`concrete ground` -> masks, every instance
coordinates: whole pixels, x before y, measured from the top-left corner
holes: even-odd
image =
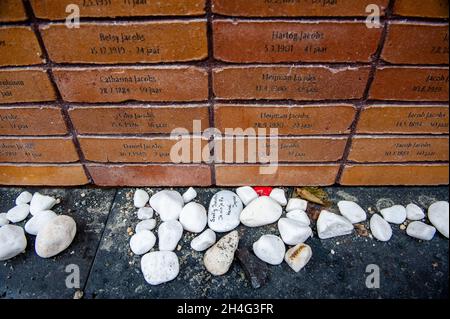
[[[28,236],[28,247],[25,253],[13,259],[0,264],[0,298],[72,298],[80,295],[76,288],[66,288],[66,280],[71,273],[66,272],[66,266],[77,265],[80,271],[80,290],[85,298],[178,298],[182,299],[199,298],[266,298],[270,299],[303,298],[420,298],[438,299],[448,298],[449,258],[449,241],[439,234],[430,242],[422,242],[409,237],[405,231],[393,225],[394,233],[393,239],[386,244],[367,237],[355,234],[334,239],[320,240],[316,236],[308,241],[313,250],[313,258],[302,272],[295,273],[284,263],[279,266],[269,266],[269,282],[260,289],[253,289],[247,280],[239,263],[235,262],[227,275],[216,278],[207,272],[202,263],[203,254],[190,249],[190,242],[194,235],[185,233],[181,243],[182,249],[176,253],[180,258],[181,270],[176,280],[160,286],[152,287],[145,282],[140,270],[140,257],[130,255],[128,227],[134,228],[138,221],[132,201],[134,189],[98,189],[94,188],[70,189],[45,189],[27,188],[31,192],[38,191],[61,199],[61,203],[54,208],[56,212],[73,216],[77,223],[78,232],[73,243],[65,252],[52,259],[41,259],[34,252],[34,236]],[[332,187],[326,190],[334,204],[332,210],[337,211],[336,202],[343,199],[358,201],[363,208],[375,211],[393,204],[406,204],[413,202],[424,208],[439,200],[448,200],[448,187],[407,188],[403,187],[353,188]],[[252,230],[240,225],[241,240],[240,245],[250,247],[262,234],[277,233],[276,224]],[[0,188],[0,210],[5,211],[13,207],[15,198],[24,189],[14,188]],[[380,289],[370,289],[366,287],[367,265],[378,265],[380,272]],[[219,189],[199,189],[198,201],[207,207],[210,199]],[[159,190],[148,188],[150,194]]]

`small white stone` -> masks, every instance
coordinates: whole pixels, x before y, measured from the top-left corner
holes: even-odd
[[[239,241],[238,231],[233,231],[222,238],[214,245],[208,249],[204,256],[204,264],[207,270],[212,274],[216,276],[220,276],[226,274],[230,268],[233,262],[235,253],[238,247]]]
[[[137,189],[134,194],[134,199],[133,197],[134,205],[137,208],[142,208],[146,205],[150,198],[148,193],[145,191],[141,189]]]
[[[172,252],[168,251],[158,251],[149,253],[143,256],[141,260],[141,270],[147,283],[151,285],[157,285],[168,282],[174,280],[178,276],[180,267],[178,258],[176,254]]]
[[[271,191],[270,196],[270,197],[282,206],[286,206],[287,204],[287,200],[284,189],[279,188],[275,188]]]
[[[407,218],[408,220],[417,221],[424,219],[426,217],[424,211],[417,205],[413,203],[411,203],[406,206],[407,216]]]
[[[148,230],[149,231],[153,230],[156,226],[156,220],[154,219],[148,219],[140,222],[136,225],[135,232],[138,233],[144,230]]]
[[[216,236],[215,232],[210,229],[207,229],[201,234],[195,238],[191,241],[191,248],[199,252],[203,251],[209,248],[216,243]]]
[[[253,244],[253,250],[256,256],[263,261],[269,264],[274,265],[278,265],[282,263],[285,256],[286,250],[285,246],[282,240],[278,236],[272,235],[262,235],[258,241]]]
[[[259,197],[255,190],[254,191],[253,187],[248,186],[244,186],[236,189],[236,193],[244,204],[246,206]]]
[[[309,226],[311,222],[306,212],[305,212],[301,210],[291,210],[293,211],[289,211],[286,215],[286,217],[291,219],[296,220],[304,224],[305,225]]]
[[[35,214],[25,225],[25,230],[28,234],[36,236],[40,230],[46,226],[51,220],[57,217],[56,213],[50,210],[46,210],[48,211],[43,211]]]
[[[223,190],[215,194],[212,198],[210,202],[208,213],[208,225],[213,231],[221,233],[230,231],[236,228],[240,223],[240,215],[243,209],[243,205],[238,195],[232,192],[227,190]]]
[[[356,203],[351,201],[341,201],[337,204],[341,214],[349,220],[352,224],[360,223],[367,220],[367,215],[365,211]]]
[[[150,204],[153,209],[159,214],[162,221],[178,220],[179,216],[184,205],[184,201],[181,195],[177,191],[169,190],[163,190],[153,195],[150,199]]]
[[[282,240],[288,245],[294,246],[298,244],[303,243],[310,237],[312,236],[312,229],[308,226],[298,221],[292,219],[286,218],[281,218],[278,222],[278,227]]]
[[[380,212],[383,217],[387,222],[395,224],[401,224],[405,222],[407,215],[406,209],[404,206],[400,205],[396,205],[391,207],[383,209]]]
[[[302,243],[290,249],[286,252],[285,259],[286,263],[296,272],[298,272],[305,267],[310,260],[312,256],[312,250],[310,246]]]
[[[266,196],[261,196],[250,203],[242,212],[240,216],[240,220],[245,226],[250,227],[258,227],[268,225],[274,223],[278,221],[282,214],[282,207],[275,201],[271,198]]]
[[[174,251],[183,235],[183,226],[177,221],[172,220],[170,221],[164,222],[160,225],[158,229],[159,245],[159,251]]]
[[[433,204],[429,207],[428,212],[428,217],[430,221],[437,230],[443,235],[447,238],[449,238],[449,203],[445,201],[441,201]]]
[[[30,205],[30,212],[33,216],[34,215],[39,212],[47,210],[51,210],[57,202],[58,201],[54,198],[49,196],[43,195],[38,192],[35,192],[33,196]]]
[[[140,207],[137,213],[137,216],[139,220],[147,220],[153,218],[154,212],[152,208],[150,207],[142,207],[141,209]]]
[[[195,233],[199,233],[203,231],[207,224],[207,213],[205,207],[200,204],[192,202],[185,205],[182,210],[180,214],[180,222],[185,230],[189,232]]]
[[[407,234],[412,237],[415,238],[423,240],[428,241],[433,239],[436,233],[436,228],[432,226],[426,224],[420,221],[414,221],[409,224],[406,230]]]
[[[43,258],[50,258],[60,253],[70,246],[76,234],[76,224],[72,217],[61,215],[53,219],[43,228],[37,233],[35,248],[37,255]]]
[[[15,201],[16,205],[25,204],[29,204],[31,201],[33,196],[30,192],[26,191],[24,191],[17,197]]]
[[[320,214],[317,223],[317,227],[319,238],[326,239],[351,234],[354,230],[353,224],[349,220],[342,216],[323,210]]]
[[[190,187],[182,196],[184,203],[188,203],[190,202],[197,197],[197,193],[193,187]]]
[[[379,215],[375,214],[371,217],[370,222],[370,227],[372,234],[377,240],[381,241],[386,242],[390,240],[393,234],[393,233],[392,229],[388,222]]]
[[[286,207],[286,211],[289,212],[297,210],[306,211],[307,209],[308,202],[305,200],[298,198],[291,198],[288,203]]]
[[[27,244],[27,241],[24,233],[23,228],[13,225],[6,225],[0,228],[0,261],[4,261],[12,258],[23,252],[26,248]]]
[[[12,223],[18,223],[26,219],[28,216],[30,212],[30,206],[27,204],[19,204],[8,211],[6,216],[8,220]]]
[[[4,226],[10,223],[9,222],[9,221],[6,216],[8,214],[4,213],[0,213],[0,227]]]
[[[142,230],[131,237],[130,242],[130,247],[133,253],[137,255],[141,255],[145,254],[151,250],[154,246],[156,242],[156,237],[151,231],[147,230]]]

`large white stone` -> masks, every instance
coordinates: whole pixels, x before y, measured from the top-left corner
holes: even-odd
[[[149,231],[153,230],[156,226],[156,220],[154,219],[146,219],[148,220],[143,220],[136,225],[135,232],[138,233],[141,231],[145,230],[149,230]]]
[[[256,256],[265,262],[272,265],[278,265],[282,263],[285,256],[286,250],[285,246],[282,240],[278,236],[272,235],[262,235],[258,241],[253,244],[253,250]]]
[[[35,214],[25,225],[25,230],[28,234],[36,236],[40,230],[44,228],[51,220],[57,217],[56,213],[50,210],[46,210],[48,211],[43,211]]]
[[[271,192],[269,197],[276,201],[276,202],[282,206],[286,206],[287,204],[287,200],[284,189],[279,188],[274,188]]]
[[[296,220],[288,218],[281,218],[278,222],[278,227],[282,240],[288,245],[294,246],[298,244],[303,243],[310,237],[312,236],[312,229],[308,226]]]
[[[433,239],[436,233],[436,228],[432,226],[426,224],[420,221],[414,221],[409,224],[406,230],[407,234],[412,237],[415,238],[423,240],[428,241]]]
[[[337,204],[341,214],[345,217],[352,223],[354,224],[362,222],[367,220],[367,215],[365,211],[356,203],[351,201],[341,201]]]
[[[177,191],[167,190],[163,190],[153,195],[150,199],[150,204],[153,209],[159,214],[162,221],[178,220],[179,216],[184,205],[184,201],[181,195]]]
[[[426,217],[424,211],[417,205],[413,203],[411,203],[406,206],[407,216],[407,218],[408,220],[417,221],[424,219]]]
[[[137,212],[137,216],[139,220],[145,220],[153,218],[154,214],[154,210],[150,207],[141,207],[143,208],[139,208],[139,209]]]
[[[236,228],[240,223],[240,215],[243,208],[243,204],[238,195],[232,192],[227,190],[223,190],[215,194],[212,198],[209,206],[208,215],[208,225],[213,231],[222,233],[230,231]]]
[[[182,195],[184,202],[184,203],[188,203],[197,197],[197,193],[195,189],[192,187],[191,187]]]
[[[296,272],[298,272],[305,267],[312,257],[312,250],[310,246],[305,244],[301,243],[290,249],[286,252],[285,259],[286,263]]]
[[[290,198],[286,207],[286,211],[289,212],[297,210],[306,211],[307,209],[308,202],[305,200],[298,198]]]
[[[183,235],[183,226],[177,221],[172,220],[170,221],[164,222],[160,225],[158,229],[159,245],[159,251],[174,251]]]
[[[207,213],[205,208],[200,204],[194,202],[190,202],[184,206],[180,214],[180,222],[185,230],[189,232],[195,233],[199,233],[203,231],[207,224]]]
[[[300,222],[305,225],[309,226],[311,222],[306,212],[305,212],[301,210],[295,210],[288,212],[286,215],[287,218],[295,220]]]
[[[6,225],[0,228],[0,261],[4,261],[12,258],[23,252],[26,248],[27,244],[27,241],[24,233],[23,228],[13,225]]]
[[[443,235],[447,238],[449,238],[449,203],[445,201],[441,201],[433,204],[429,207],[428,212],[428,217],[430,221],[437,230]]]
[[[236,189],[236,192],[239,197],[245,206],[247,206],[249,203],[257,198],[258,198],[258,194],[256,192],[252,187],[248,186],[243,186],[245,187],[240,187]]]
[[[330,212],[325,210],[320,213],[317,223],[317,227],[319,238],[326,239],[351,234],[354,230],[353,224],[349,220],[344,217]]]
[[[205,250],[209,248],[216,243],[216,236],[215,232],[210,229],[207,229],[201,234],[195,238],[191,241],[191,246],[195,251],[199,251],[200,252]]]
[[[49,196],[43,195],[38,192],[35,192],[31,200],[30,207],[30,212],[33,216],[34,215],[39,212],[47,210],[51,210],[57,202],[58,201],[54,198]]]
[[[18,197],[17,197],[15,201],[16,205],[25,204],[29,204],[31,201],[33,196],[30,192],[26,191],[20,193]]]
[[[141,270],[147,283],[151,285],[158,285],[174,280],[178,276],[180,267],[178,258],[176,254],[172,252],[168,251],[157,251],[146,254],[142,257],[141,262]]]
[[[137,255],[141,255],[145,254],[151,250],[154,246],[156,242],[156,237],[151,231],[147,230],[142,230],[131,237],[130,242],[130,247],[133,253]]]
[[[400,205],[396,205],[391,207],[383,209],[380,212],[383,217],[387,222],[395,224],[401,224],[405,222],[407,215],[406,209],[404,206]]]
[[[19,204],[8,211],[6,216],[8,220],[12,223],[18,223],[26,219],[28,216],[30,212],[30,206],[27,204]]]
[[[140,208],[145,207],[145,206],[148,202],[150,198],[148,193],[144,190],[140,189],[137,189],[134,194],[134,199],[133,197],[134,205],[135,207]]]
[[[0,227],[4,226],[10,223],[9,222],[9,221],[6,216],[8,214],[4,213],[0,213]]]
[[[372,234],[377,240],[381,241],[386,242],[390,240],[393,234],[393,233],[392,229],[388,222],[379,215],[375,214],[371,217],[370,222],[370,227]]]
[[[266,196],[261,196],[250,203],[242,212],[240,218],[241,222],[245,225],[249,227],[258,227],[274,223],[278,221],[282,214],[282,207],[275,201],[271,198]]]
[[[230,268],[233,262],[235,253],[238,247],[239,241],[238,231],[233,231],[222,238],[214,245],[205,252],[204,259],[204,264],[207,270],[212,274],[216,276],[220,276],[226,274]]]
[[[43,258],[49,258],[59,254],[70,246],[76,234],[76,224],[72,217],[61,215],[53,219],[43,228],[37,233],[35,248],[37,255]]]

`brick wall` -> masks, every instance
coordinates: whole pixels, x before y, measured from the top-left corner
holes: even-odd
[[[102,186],[269,185],[419,185],[448,184],[449,83],[448,54],[448,0],[182,0],[149,1],[134,0],[0,0],[0,185],[82,185],[91,183]],[[242,140],[245,145],[253,141],[246,136],[226,136],[225,128],[277,128],[279,167],[275,174],[260,175],[261,163],[251,163],[249,153],[241,160],[232,154],[228,161],[220,144]],[[196,158],[200,154],[184,153],[180,164],[173,164],[170,153],[177,141],[170,139],[171,130],[182,127],[193,142],[205,148],[210,158]],[[69,3],[79,5],[81,17],[80,29],[65,27],[66,7]],[[366,27],[366,6],[376,4],[382,13],[380,28]],[[213,140],[199,133],[212,126],[223,134]]]

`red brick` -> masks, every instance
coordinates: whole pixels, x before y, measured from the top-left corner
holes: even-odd
[[[53,165],[47,165],[18,164],[14,165],[10,164],[0,164],[0,185],[17,186],[78,186],[87,184],[89,182],[86,176],[83,168],[81,164]]]
[[[357,136],[353,138],[351,150],[349,156],[349,161],[360,162],[385,162],[432,161],[449,161],[449,141],[448,137],[436,137],[416,136],[412,137],[386,136]]]
[[[64,99],[69,102],[121,102],[130,100],[145,101],[204,101],[208,99],[208,75],[206,70],[196,67],[137,67],[93,68],[55,68],[54,73],[57,84]]]
[[[121,24],[115,23],[100,24],[96,23],[81,23],[79,28],[67,28],[65,24],[55,24],[40,26],[41,33],[51,60],[58,63],[105,63],[109,64],[122,63],[148,63],[193,61],[205,59],[208,55],[205,20],[189,20],[180,22],[166,21]]]
[[[316,100],[357,99],[362,98],[368,78],[369,72],[369,68],[365,67],[359,68],[336,68],[309,66],[294,67],[284,66],[241,66],[237,67],[227,67],[214,69],[213,80],[214,92],[217,98],[222,99],[266,99],[281,100],[285,99],[300,100]]]
[[[41,49],[35,34],[30,27],[0,27],[0,66],[13,66],[36,65],[45,62],[43,58]]]
[[[186,186],[211,186],[211,170],[209,166],[205,165],[173,165],[169,164],[163,165],[109,165],[89,164],[87,167],[96,185],[101,186],[131,186],[135,187],[152,186],[177,187]]]
[[[404,16],[419,17],[442,18],[448,18],[449,6],[448,0],[428,0],[424,1],[410,0],[396,0],[394,7],[394,14]]]
[[[325,105],[312,105],[308,106],[294,105],[285,106],[277,105],[234,105],[220,104],[215,106],[215,125],[223,134],[227,128],[229,129],[241,128],[245,131],[247,128],[260,129],[266,129],[266,134],[269,134],[269,128],[278,129],[278,134],[282,135],[329,134],[342,134],[349,133],[351,125],[355,118],[356,110],[354,106],[347,104]]]
[[[172,160],[178,159],[171,159],[171,151],[177,143],[184,145],[183,147],[189,147],[190,152],[181,154],[183,160],[178,163],[198,163],[203,162],[201,150],[208,149],[208,140],[199,137],[187,136],[183,142],[167,137],[122,137],[116,138],[101,136],[90,137],[84,136],[77,136],[86,160],[95,162],[112,163],[121,163],[125,162],[132,163],[172,163]],[[194,154],[194,145],[199,145],[201,148],[199,153]]]
[[[374,4],[379,6],[383,15],[388,3],[388,0],[363,0],[341,1],[318,1],[314,0],[298,1],[284,1],[250,0],[213,0],[212,4],[213,11],[220,14],[234,16],[265,17],[282,17],[287,16],[291,17],[320,16],[367,16],[366,9],[367,5]]]
[[[381,58],[391,63],[402,64],[448,64],[449,58],[449,49],[448,24],[416,24],[401,22],[390,22],[388,29],[388,34]]]
[[[448,106],[444,106],[400,105],[369,105],[363,109],[357,128],[357,133],[399,133],[422,134],[426,133],[435,134],[449,133],[449,110]]]
[[[0,104],[5,103],[30,102],[35,102],[54,101],[56,97],[53,87],[46,72],[42,69],[34,68],[28,68],[26,69],[4,69],[0,70]]]
[[[27,17],[24,6],[23,7],[23,2],[18,0],[1,0],[0,7],[0,22],[14,22],[23,21],[27,19]]]
[[[378,69],[370,92],[370,99],[383,100],[399,100],[422,101],[449,101],[449,72],[448,68],[405,67],[383,67]]]
[[[357,22],[304,22],[292,21],[274,22],[270,21],[222,20],[213,21],[214,49],[215,58],[223,61],[240,63],[265,62],[370,62],[378,46],[382,28],[377,28],[368,29],[365,23]]]
[[[321,165],[279,165],[275,174],[260,174],[260,165],[215,165],[216,175],[216,180],[218,186],[303,186],[326,186],[334,184],[339,169],[339,165],[329,164]]]
[[[0,162],[23,163],[46,163],[50,162],[55,163],[69,163],[79,161],[78,155],[71,137],[43,138],[38,138],[24,137],[20,138],[4,137],[0,137]]]
[[[448,164],[400,164],[396,165],[388,164],[373,164],[371,165],[347,165],[344,170],[341,182],[342,185],[353,186],[370,186],[393,185],[399,186],[428,185],[445,185],[449,183],[449,168]]]
[[[146,16],[170,16],[174,15],[187,16],[204,14],[205,10],[205,0],[185,0],[141,1],[107,0],[103,1],[83,0],[31,0],[32,7],[34,12],[37,17],[45,19],[57,20],[66,19],[67,15],[66,10],[67,5],[74,4],[79,6],[81,17],[111,17]]]
[[[177,128],[185,128],[190,133],[194,132],[193,121],[199,121],[200,130],[203,130],[209,127],[209,111],[208,106],[203,105],[163,106],[88,106],[74,107],[69,109],[69,114],[76,130],[82,134],[149,134],[164,133],[168,134]]]
[[[32,136],[47,135],[64,135],[68,132],[63,117],[61,109],[57,107],[36,106],[38,107],[7,107],[0,108],[0,135]]]

